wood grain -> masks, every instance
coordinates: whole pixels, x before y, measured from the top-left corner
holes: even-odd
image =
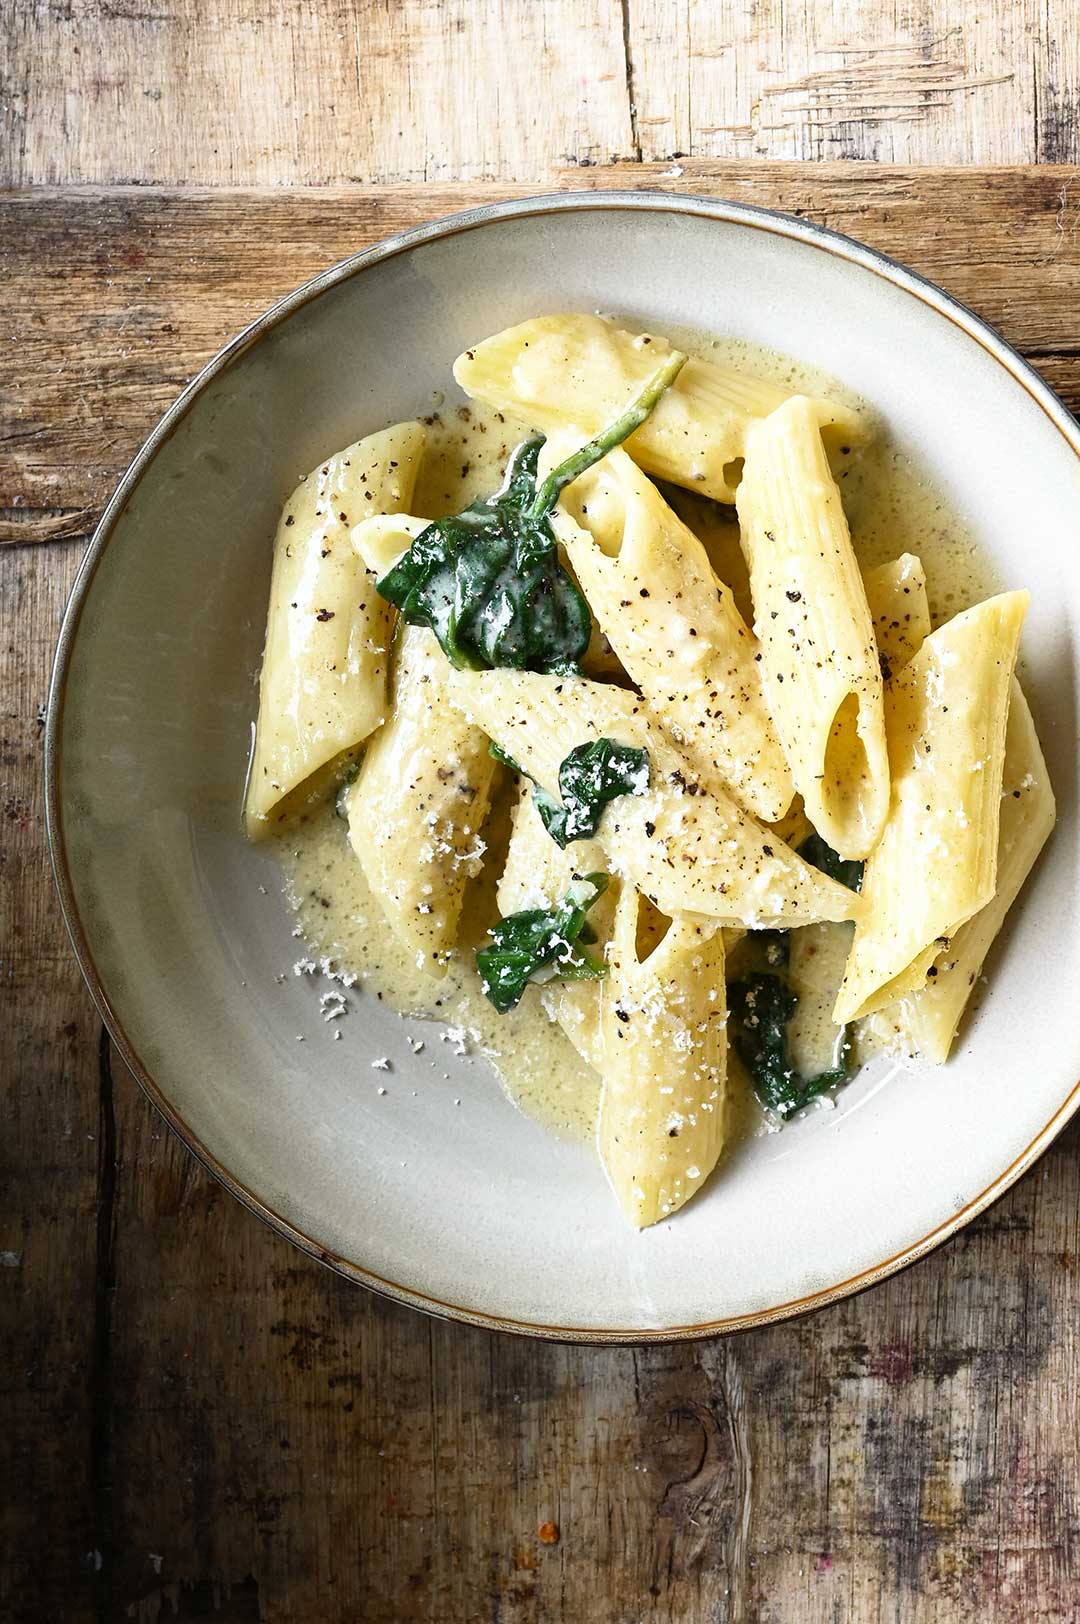
[[[870,160],[905,164],[1071,162],[1080,157],[1076,118],[1077,42],[1075,5],[1023,0],[941,3],[930,0],[829,0],[794,17],[782,0],[768,0],[752,7],[681,0],[631,0],[628,53],[635,90],[635,133],[640,156],[751,157]]]
[[[84,535],[123,464],[177,389],[240,323],[324,264],[398,228],[508,188],[431,187],[277,193],[49,192],[0,200],[8,343],[0,360],[1,501],[8,540],[40,543],[0,548],[0,813],[0,1068],[6,1132],[0,1156],[3,1427],[0,1440],[0,1619],[9,1624],[216,1619],[222,1624],[470,1624],[714,1624],[1076,1624],[1080,1577],[1077,1413],[1080,1126],[1072,1127],[1020,1185],[942,1251],[875,1290],[797,1323],[700,1345],[636,1350],[545,1346],[427,1320],[344,1284],[274,1237],[209,1179],[166,1130],[101,1039],[51,900],[41,823],[39,711],[61,607],[75,572]],[[1000,325],[1080,405],[1076,215],[1071,171],[918,172],[859,167],[686,164],[682,178],[655,169],[569,171],[559,183],[675,185],[776,204],[855,232],[935,275]]]
[[[529,189],[494,186],[266,191],[48,190],[0,195],[0,272],[8,292],[2,331],[10,348],[0,385],[0,543],[86,536],[113,485],[153,422],[218,347],[278,297],[319,270],[416,221]],[[889,166],[687,163],[676,181],[660,165],[560,171],[554,179],[560,187],[644,186],[679,192],[703,192],[785,210],[850,233],[910,264],[980,311],[1039,365],[1072,406],[1080,406],[1080,332],[1080,184],[1069,168],[908,171]]]
[[[250,185],[545,180],[557,165],[606,163],[616,158],[853,158],[918,164],[1080,162],[1080,25],[1074,0],[819,0],[812,6],[701,0],[324,0],[316,7],[290,0],[63,0],[29,0],[8,8],[9,23],[0,36],[0,183]]]

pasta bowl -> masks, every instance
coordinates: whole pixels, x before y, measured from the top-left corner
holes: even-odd
[[[223,350],[164,416],[114,494],[85,560],[62,628],[49,703],[46,750],[48,828],[60,897],[80,965],[116,1044],[150,1098],[195,1154],[265,1222],[350,1278],[433,1313],[535,1335],[591,1341],[665,1339],[716,1333],[795,1314],[866,1286],[925,1253],[985,1207],[1033,1162],[1080,1103],[1080,1044],[1064,993],[1080,975],[1080,935],[1061,918],[1076,875],[1075,621],[1080,610],[1080,553],[1075,544],[1080,432],[1059,401],[1002,339],[941,291],[855,242],[771,212],[680,195],[570,194],[480,209],[397,237],[334,268],[282,301]],[[357,994],[349,1020],[330,1024],[301,961],[274,854],[243,841],[241,811],[275,521],[298,477],[343,444],[429,409],[457,354],[479,337],[539,311],[612,310],[657,330],[697,328],[772,347],[837,376],[878,408],[892,436],[974,528],[1001,584],[1031,589],[1023,673],[1058,798],[1059,828],[991,957],[993,990],[968,1017],[954,1057],[943,1071],[879,1058],[826,1110],[741,1144],[689,1208],[642,1234],[624,1226],[588,1147],[552,1136],[510,1104],[485,1062]],[[1022,510],[1002,500],[1002,471],[1022,468]]]

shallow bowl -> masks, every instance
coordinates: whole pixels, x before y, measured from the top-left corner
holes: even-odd
[[[1080,1102],[1080,1040],[1069,991],[1080,984],[1080,935],[1072,906],[1077,862],[1074,626],[1080,609],[1080,431],[1053,393],[995,333],[939,290],[855,242],[779,214],[693,197],[614,193],[564,195],[484,208],[402,235],[336,267],[282,301],[217,356],[156,427],[109,504],[77,581],[61,634],[47,718],[48,827],[61,899],[81,967],[116,1043],[152,1101],[203,1163],[271,1226],[353,1279],[432,1312],[533,1334],[587,1340],[669,1338],[726,1330],[792,1314],[868,1285],[922,1254],[975,1215],[1032,1163]],[[289,973],[298,951],[273,855],[244,843],[239,818],[277,512],[300,474],[355,437],[426,409],[467,343],[532,314],[562,308],[616,310],[658,330],[700,328],[764,343],[837,375],[881,409],[897,442],[917,457],[981,537],[1004,584],[1033,591],[1025,641],[1029,691],[1059,799],[1059,825],[993,956],[993,986],[944,1071],[872,1065],[841,1096],[837,1108],[748,1143],[678,1218],[638,1236],[625,1228],[592,1152],[550,1136],[512,1107],[483,1063],[448,1055],[438,1071],[408,1049],[396,1017],[365,998],[331,1043],[310,980]],[[371,1058],[389,1054],[395,1069],[385,1095],[371,1087]]]

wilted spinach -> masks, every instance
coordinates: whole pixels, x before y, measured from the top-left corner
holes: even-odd
[[[844,860],[815,831],[805,839],[798,848],[798,854],[806,861],[828,876],[855,892],[859,892],[862,886],[864,863],[858,860]]]
[[[850,1076],[853,1047],[850,1025],[839,1028],[832,1068],[810,1078],[800,1076],[790,1061],[787,1033],[800,1001],[788,982],[789,945],[786,932],[758,932],[765,943],[767,960],[777,973],[755,971],[728,987],[729,1038],[750,1076],[761,1105],[786,1120],[818,1096],[846,1082]]]
[[[621,745],[605,737],[572,748],[560,765],[558,778],[561,802],[533,781],[533,795],[538,813],[552,839],[563,849],[573,841],[590,838],[596,834],[605,808],[613,800],[626,794],[641,795],[647,791],[651,779],[648,752],[642,748]],[[490,753],[523,776],[529,776],[519,764],[496,744],[491,743]]]
[[[518,446],[510,459],[503,485],[493,497],[475,502],[460,514],[437,519],[418,536],[406,554],[376,583],[379,593],[398,608],[406,622],[431,628],[453,666],[474,669],[506,667],[564,674],[574,671],[589,642],[591,619],[585,598],[560,561],[549,517],[561,490],[640,427],[687,359],[676,350],[650,378],[625,411],[602,432],[558,466],[537,486],[538,455],[545,438],[537,435]]]
[[[550,967],[552,978],[575,979],[599,979],[607,974],[606,966],[580,944],[596,940],[585,916],[609,884],[607,875],[595,872],[575,881],[561,904],[554,909],[521,911],[502,919],[491,931],[492,944],[477,951],[476,962],[483,991],[500,1014],[510,1011],[520,1000],[529,981],[544,967]]]

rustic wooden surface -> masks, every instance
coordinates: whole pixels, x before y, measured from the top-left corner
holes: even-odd
[[[49,884],[41,823],[40,718],[55,630],[88,532],[112,483],[160,410],[226,336],[306,275],[402,226],[514,190],[511,186],[183,193],[132,188],[14,193],[0,199],[0,266],[4,287],[0,583],[0,1050],[6,1099],[2,1162],[3,1422],[0,1463],[0,1620],[16,1624],[213,1619],[270,1623],[699,1624],[952,1624],[1080,1620],[1077,1287],[1080,1127],[1073,1127],[1005,1200],[930,1259],[873,1291],[799,1323],[676,1349],[592,1350],[540,1345],[426,1320],[341,1282],[275,1238],[209,1179],[160,1123],[106,1043],[72,964]],[[557,183],[690,188],[798,210],[898,254],[985,312],[1080,407],[1080,195],[1071,169],[915,172],[860,165],[686,164],[681,179],[655,168],[565,170]]]
[[[871,159],[912,164],[1080,162],[1080,19],[1075,0],[816,0],[808,5],[708,0],[325,0],[302,7],[293,0],[8,0],[6,41],[0,36],[0,183],[127,182],[196,185],[542,179],[560,166],[630,159],[726,158]]]

